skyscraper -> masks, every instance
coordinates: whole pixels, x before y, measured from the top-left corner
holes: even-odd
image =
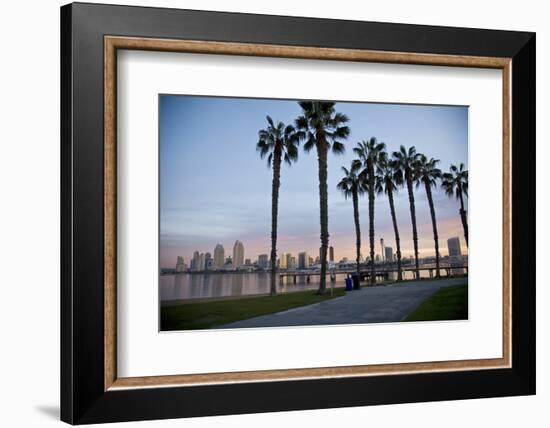
[[[301,269],[305,269],[309,268],[309,257],[307,253],[308,252],[301,252],[299,253],[298,254],[298,268]]]
[[[460,241],[458,237],[452,237],[454,238],[450,238],[447,240],[448,248],[448,252],[450,257],[462,257],[460,245]]]
[[[225,257],[224,248],[221,244],[217,244],[214,250],[214,260],[213,264],[215,268],[219,268],[219,269],[223,268],[223,267],[225,263]]]
[[[380,239],[381,251],[381,256],[383,262],[384,260],[385,254],[385,250],[384,239],[382,238]]]
[[[448,238],[447,243],[448,247],[449,257],[450,266],[453,267],[452,272],[455,275],[463,274],[464,270],[461,268],[455,268],[463,265],[463,260],[460,245],[460,241],[458,237]]]
[[[258,257],[258,267],[262,268],[263,269],[267,269],[268,267],[268,255],[266,254],[260,254]]]
[[[185,270],[185,266],[184,261],[182,256],[178,256],[177,259],[176,268],[176,272],[184,272]]]
[[[244,264],[244,247],[242,242],[238,240],[237,240],[234,245],[233,250],[233,256],[232,261],[233,265],[233,269],[237,269]]]
[[[205,269],[205,255],[204,253],[200,253],[199,256],[198,266],[197,270],[200,271],[204,271]]]
[[[201,270],[200,267],[200,255],[198,251],[194,251],[193,255],[192,264],[192,269],[193,271],[197,271]]]
[[[393,260],[393,251],[392,247],[385,247],[385,258],[386,262],[392,262]]]
[[[334,257],[334,248],[335,247],[331,246],[329,248],[329,260],[330,262],[334,262],[335,258]]]
[[[211,254],[212,253],[207,252],[204,257],[205,259],[205,267],[204,265],[205,270],[209,270],[212,269],[213,261]]]
[[[282,269],[287,269],[287,255],[286,253],[282,253],[282,254],[280,257],[279,264],[279,268]]]
[[[287,269],[291,269],[295,268],[295,261],[294,257],[292,257],[291,253],[286,253],[286,261]]]

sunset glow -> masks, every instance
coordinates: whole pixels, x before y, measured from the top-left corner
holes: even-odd
[[[301,108],[293,101],[162,95],[160,101],[160,267],[174,267],[178,255],[188,262],[196,251],[213,253],[217,243],[224,246],[226,256],[230,254],[236,239],[243,242],[245,259],[257,260],[259,254],[269,254],[271,225],[271,172],[255,150],[258,130],[265,126],[265,115],[292,125]],[[447,172],[451,163],[468,165],[468,108],[461,106],[429,106],[338,102],[335,107],[350,118],[351,135],[346,142],[346,153],[341,156],[329,155],[328,188],[330,246],[334,247],[335,259],[355,259],[355,235],[351,200],[347,200],[335,187],[341,176],[341,166],[348,166],[354,157],[352,149],[357,142],[373,136],[386,143],[388,154],[401,146],[416,146],[417,151],[440,160],[439,168]],[[313,258],[319,254],[319,206],[317,161],[315,152],[305,153],[300,146],[298,163],[282,166],[278,224],[278,254],[307,251]],[[447,255],[447,238],[459,237],[463,254],[467,254],[457,199],[448,197],[438,186],[433,192],[439,235],[441,256]],[[421,185],[415,191],[420,257],[434,256],[432,226],[425,190]],[[401,249],[404,259],[413,255],[411,222],[406,188],[400,188],[395,197],[396,212],[401,239]],[[394,235],[387,196],[381,194],[376,197],[375,215],[376,253],[380,253],[379,238],[395,251]],[[359,201],[363,256],[368,256],[368,228],[367,199],[364,195]]]

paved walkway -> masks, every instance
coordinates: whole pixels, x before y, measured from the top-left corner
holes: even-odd
[[[452,278],[435,281],[427,281],[409,282],[397,285],[370,287],[364,287],[360,290],[349,292],[344,296],[319,303],[296,308],[273,314],[261,316],[227,324],[216,328],[278,327],[285,326],[324,325],[393,322],[402,321],[425,300],[441,288],[449,286],[467,283],[467,278]]]

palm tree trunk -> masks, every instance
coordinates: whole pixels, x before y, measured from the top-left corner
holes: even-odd
[[[418,248],[418,238],[416,220],[414,195],[412,179],[407,172],[406,177],[407,186],[409,201],[410,213],[412,225],[413,237],[413,242],[415,257],[415,278],[419,280],[419,271]]]
[[[354,190],[352,195],[353,199],[354,220],[355,224],[356,238],[356,270],[358,277],[360,273],[360,265],[361,243],[361,235],[360,230],[358,198],[358,194],[357,190]]]
[[[463,227],[466,244],[468,247],[468,229],[467,218],[467,214],[464,208],[463,195],[461,190],[459,190],[459,196],[461,207],[459,212],[460,212],[461,219]]]
[[[388,192],[388,197],[389,201],[392,220],[394,230],[396,245],[397,266],[398,272],[397,281],[402,281],[401,258],[400,243],[400,239],[394,204],[393,193],[391,187]]]
[[[277,266],[276,267],[277,255],[277,231],[278,209],[278,203],[280,183],[281,151],[281,147],[276,147],[274,151],[273,166],[272,195],[272,219],[271,242],[271,286],[270,293],[272,296],[277,294],[276,276]]]
[[[320,226],[321,230],[320,234],[321,244],[321,267],[319,287],[318,292],[323,295],[326,291],[327,254],[329,240],[328,225],[328,198],[327,175],[327,146],[323,136],[319,135],[319,131],[317,134],[317,143],[318,165],[320,208]]]
[[[374,225],[374,210],[375,198],[374,191],[375,193],[374,184],[374,169],[371,161],[369,161],[368,166],[368,199],[369,221],[369,233],[370,255],[371,268],[370,271],[370,280],[371,284],[375,284],[376,280],[375,272],[374,255],[374,242],[375,238]]]
[[[427,182],[424,182],[429,205],[432,223],[434,242],[435,246],[436,264],[436,278],[440,278],[440,260],[439,249],[438,234],[436,218],[435,210],[433,202],[433,197],[431,189],[431,185]]]

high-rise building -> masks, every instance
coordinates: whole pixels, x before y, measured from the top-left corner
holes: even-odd
[[[448,238],[447,243],[448,247],[449,257],[450,266],[453,267],[452,272],[455,275],[459,275],[464,273],[463,269],[458,267],[463,265],[464,262],[463,259],[460,246],[460,241],[458,237]]]
[[[258,267],[263,269],[267,269],[269,264],[269,259],[267,254],[260,254],[258,257]]]
[[[452,257],[462,256],[461,252],[460,241],[458,237],[452,237],[454,238],[450,238],[447,240],[449,256]]]
[[[385,258],[386,262],[392,262],[393,260],[393,251],[392,247],[385,247]]]
[[[213,260],[211,254],[212,253],[206,252],[204,258],[205,256],[205,270],[211,270],[213,265]]]
[[[249,266],[253,263],[251,263],[251,260],[252,259],[249,258],[245,259],[245,265]]]
[[[295,269],[297,265],[296,264],[296,258],[290,254],[288,255],[290,256],[289,267],[291,269]]]
[[[282,253],[279,260],[279,268],[282,269],[287,269],[288,267],[287,253]]]
[[[298,268],[301,269],[305,269],[309,268],[309,257],[307,253],[308,252],[301,252],[299,253],[298,254]]]
[[[193,271],[197,271],[201,270],[200,267],[200,255],[198,251],[194,251],[193,255],[192,264],[192,269]]]
[[[381,256],[383,262],[384,260],[385,254],[385,250],[384,239],[382,238],[380,239],[381,251]]]
[[[178,272],[184,272],[185,270],[185,266],[184,261],[182,256],[178,256],[177,259],[176,267],[175,271]]]
[[[215,268],[223,268],[223,267],[225,263],[225,255],[224,248],[221,244],[217,244],[214,250],[214,259],[213,264]]]
[[[244,263],[244,247],[242,242],[238,240],[237,240],[234,245],[233,250],[233,259],[232,257],[233,265],[233,269],[237,269],[243,265]]]
[[[375,262],[380,262],[381,260],[381,258],[379,254],[376,254],[375,257]]]
[[[294,269],[295,267],[295,258],[290,254],[292,253],[286,253],[286,261],[287,269]]]
[[[204,253],[200,253],[199,256],[198,266],[197,271],[204,271],[205,269],[205,255]]]
[[[331,245],[327,250],[327,261],[334,261],[334,249]],[[320,247],[319,250],[319,260],[322,260],[322,247]]]

